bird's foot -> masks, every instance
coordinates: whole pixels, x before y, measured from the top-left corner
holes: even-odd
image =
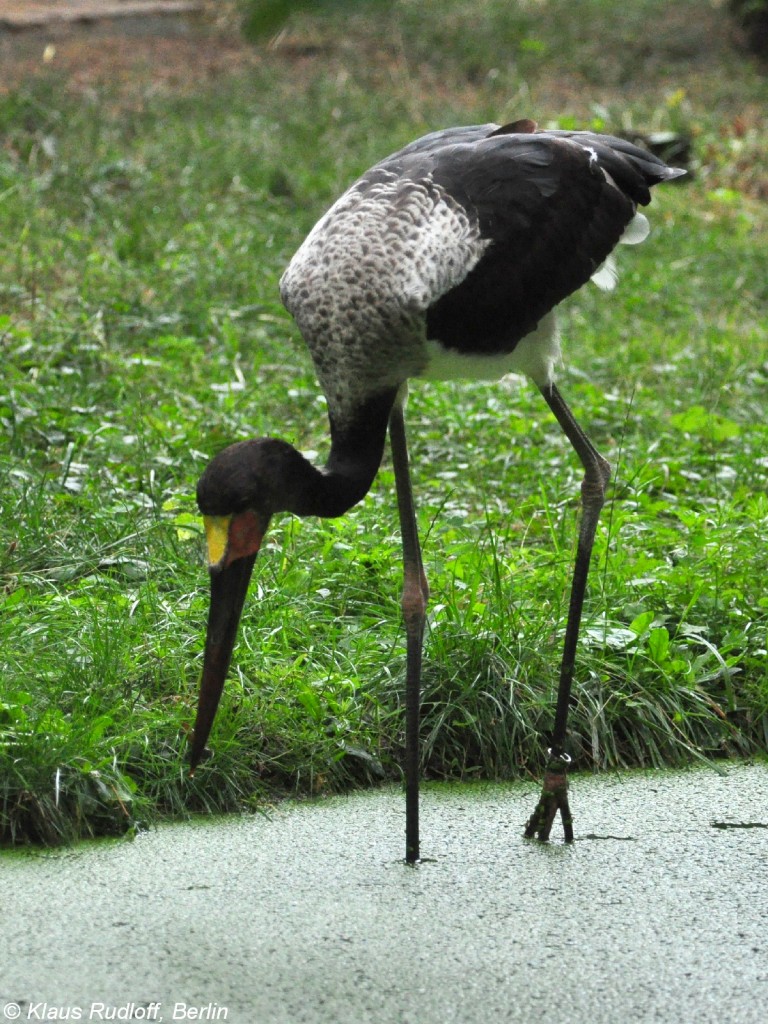
[[[551,758],[545,770],[542,792],[534,812],[528,820],[524,834],[526,838],[536,838],[543,842],[548,841],[552,825],[559,809],[562,818],[565,841],[570,843],[574,840],[573,823],[568,800],[568,787],[566,771],[570,759],[567,755]]]

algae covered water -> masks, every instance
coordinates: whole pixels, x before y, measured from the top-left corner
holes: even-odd
[[[577,842],[543,845],[520,838],[537,786],[426,786],[423,803],[423,855],[432,859],[410,869],[402,863],[404,812],[402,793],[392,789],[311,803],[282,805],[268,818],[261,816],[159,827],[130,841],[86,844],[67,850],[0,857],[0,1020],[226,1020],[235,1024],[489,1024],[493,1022],[676,1022],[763,1024],[768,998],[768,765],[728,765],[722,775],[710,769],[574,778],[571,789]]]

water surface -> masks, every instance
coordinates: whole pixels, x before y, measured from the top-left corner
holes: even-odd
[[[571,795],[577,842],[565,847],[556,826],[549,846],[522,839],[522,829],[538,795],[534,785],[426,787],[423,803],[422,854],[433,859],[412,869],[403,865],[404,807],[402,793],[393,789],[277,808],[272,815],[163,826],[129,841],[86,844],[67,850],[0,857],[0,1019],[41,1019],[67,1019],[226,1020],[239,1024],[426,1024],[675,1022],[765,1024],[768,997],[768,765],[728,765],[723,776],[710,769],[574,778]]]

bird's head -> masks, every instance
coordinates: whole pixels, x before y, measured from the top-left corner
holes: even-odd
[[[274,438],[265,437],[232,444],[214,457],[204,471],[197,484],[197,502],[204,521],[210,571],[216,572],[224,569],[236,561],[257,553],[273,512],[290,511],[300,515],[307,514],[302,497],[307,479],[313,475],[311,468],[302,455],[287,442]]]
[[[221,571],[238,560],[258,552],[263,536],[266,531],[273,508],[270,467],[274,460],[270,460],[269,451],[273,443],[268,438],[232,444],[214,457],[204,471],[197,484],[197,501],[205,526],[209,569],[213,572]]]
[[[269,437],[234,444],[223,450],[208,464],[197,485],[197,502],[204,519],[211,590],[203,668],[190,757],[192,772],[205,755],[205,746],[221,696],[254,563],[273,513],[285,510],[301,512],[300,484],[307,463],[297,451],[285,442]]]

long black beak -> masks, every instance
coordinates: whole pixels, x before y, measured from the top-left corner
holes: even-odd
[[[206,744],[216,713],[229,667],[245,598],[256,557],[254,553],[233,561],[223,567],[214,566],[210,568],[211,595],[202,675],[200,685],[197,713],[191,745],[190,762],[192,775],[204,756]]]

